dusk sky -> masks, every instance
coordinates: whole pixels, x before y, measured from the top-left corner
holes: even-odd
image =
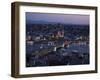
[[[70,24],[76,24],[83,25],[81,24],[85,25],[88,25],[89,23],[89,15],[80,15],[76,14],[78,15],[74,14],[61,14],[47,13],[36,13],[30,12],[26,12],[26,23],[34,23],[35,20],[35,22],[38,21],[51,22],[61,23]]]

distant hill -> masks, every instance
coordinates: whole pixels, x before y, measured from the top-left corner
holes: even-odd
[[[73,24],[73,23],[62,23],[62,22],[48,22],[48,21],[27,21],[27,23],[25,23],[29,25],[29,24],[62,24],[62,25],[86,25],[86,24]],[[87,24],[88,25],[88,24]]]
[[[53,22],[41,21],[28,21],[27,24],[57,24],[61,22]],[[63,24],[62,22],[61,24]]]

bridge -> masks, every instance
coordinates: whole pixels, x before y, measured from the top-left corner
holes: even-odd
[[[60,44],[58,43],[60,42],[57,43],[53,46],[48,47],[50,48],[44,48],[39,50],[32,53],[32,55],[37,55],[42,56],[47,54],[52,51],[56,51],[57,49],[65,46],[64,43]],[[73,43],[81,42],[83,41],[70,41],[67,45],[67,46]],[[86,42],[87,42],[87,41],[86,40]]]

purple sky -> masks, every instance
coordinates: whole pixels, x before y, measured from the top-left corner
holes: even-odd
[[[89,15],[80,15],[76,14],[78,15],[72,14],[59,14],[45,13],[36,13],[30,12],[26,12],[26,19],[27,23],[32,23],[34,21],[39,21],[52,22],[62,23],[69,24],[81,24],[88,25],[89,23]]]

